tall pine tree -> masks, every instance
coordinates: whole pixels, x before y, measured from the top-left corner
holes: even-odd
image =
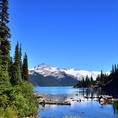
[[[0,89],[2,89],[1,91],[5,89],[9,88],[10,83],[9,82],[9,77],[8,68],[8,64],[10,57],[9,53],[10,47],[10,43],[8,39],[9,38],[11,37],[10,32],[10,30],[8,26],[7,27],[7,23],[9,23],[9,19],[8,8],[8,0],[0,0]]]
[[[17,44],[15,48],[15,52],[14,61],[15,61],[13,65],[12,66],[11,70],[12,74],[10,75],[12,75],[11,80],[12,85],[17,85],[21,83],[22,81],[21,69],[20,64],[20,53],[19,48],[19,44],[17,41]]]
[[[22,72],[22,48],[20,43],[19,55],[20,53],[20,64],[21,74]]]
[[[23,60],[23,70],[22,68],[23,72],[23,79],[24,81],[28,81],[29,77],[28,68],[28,64],[27,55],[26,52]]]

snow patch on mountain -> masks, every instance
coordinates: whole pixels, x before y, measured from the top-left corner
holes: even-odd
[[[96,79],[98,75],[100,75],[101,72],[93,71],[79,70],[73,69],[75,68],[66,69],[62,69],[55,67],[50,66],[45,64],[41,64],[33,68],[29,69],[29,73],[32,74],[35,72],[40,74],[44,76],[45,77],[49,76],[53,76],[57,78],[58,79],[65,77],[64,76],[64,74],[66,74],[70,76],[72,76],[78,80],[82,80],[83,76],[85,79],[86,76],[91,77],[92,76],[94,80]],[[106,74],[110,74],[108,71]]]
[[[61,70],[61,69],[54,67],[49,66],[45,64],[40,64],[42,65],[39,65],[33,68],[29,69],[30,74],[32,74],[34,72],[38,73],[44,76],[44,77],[49,76],[53,76],[59,78],[63,78],[64,76],[64,75]]]

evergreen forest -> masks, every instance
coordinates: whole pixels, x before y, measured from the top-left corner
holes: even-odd
[[[13,118],[31,116],[35,116],[37,113],[38,106],[36,98],[33,91],[33,86],[30,84],[28,82],[29,75],[28,74],[28,58],[26,53],[25,53],[22,61],[22,52],[21,45],[17,42],[14,53],[14,57],[11,57],[10,55],[10,51],[11,47],[9,39],[11,38],[10,29],[8,26],[9,21],[9,17],[8,8],[9,10],[8,4],[8,0],[0,0],[0,118]]]

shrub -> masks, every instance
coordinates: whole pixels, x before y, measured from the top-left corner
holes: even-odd
[[[11,100],[10,105],[12,106],[17,110],[17,114],[20,116],[29,116],[33,115],[32,116],[37,114],[38,107],[38,103],[36,98],[34,94],[32,85],[27,82],[25,82],[20,85],[18,85],[14,86],[13,90],[11,91],[10,98],[10,102]]]
[[[17,112],[14,110],[12,110],[14,109],[8,106],[5,110],[2,108],[0,108],[0,118],[17,118]]]
[[[12,87],[8,90],[3,93],[2,94],[0,97],[0,115],[3,114],[0,118],[14,118],[13,116],[17,115],[16,114],[21,117],[34,116],[37,114],[38,108],[38,103],[33,91],[33,86],[27,82],[23,82],[19,85],[15,85],[17,86]]]

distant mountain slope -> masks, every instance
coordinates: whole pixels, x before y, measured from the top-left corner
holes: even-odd
[[[79,79],[80,81],[83,77],[85,78],[86,76],[90,77],[92,76],[94,80],[95,80],[100,73],[100,72],[93,71],[77,70],[72,68],[68,69],[61,69],[56,67],[52,67],[48,65],[44,64],[40,64],[42,65],[39,65],[36,67],[29,69],[29,72],[30,76],[29,80],[33,85],[38,86],[71,86],[75,85],[78,81]]]
[[[46,77],[38,73],[34,72],[33,74],[30,74],[29,81],[31,83],[35,86],[71,86],[75,85],[78,81],[74,78],[65,74],[64,75],[62,78],[58,79],[56,77],[52,76],[46,76]]]

